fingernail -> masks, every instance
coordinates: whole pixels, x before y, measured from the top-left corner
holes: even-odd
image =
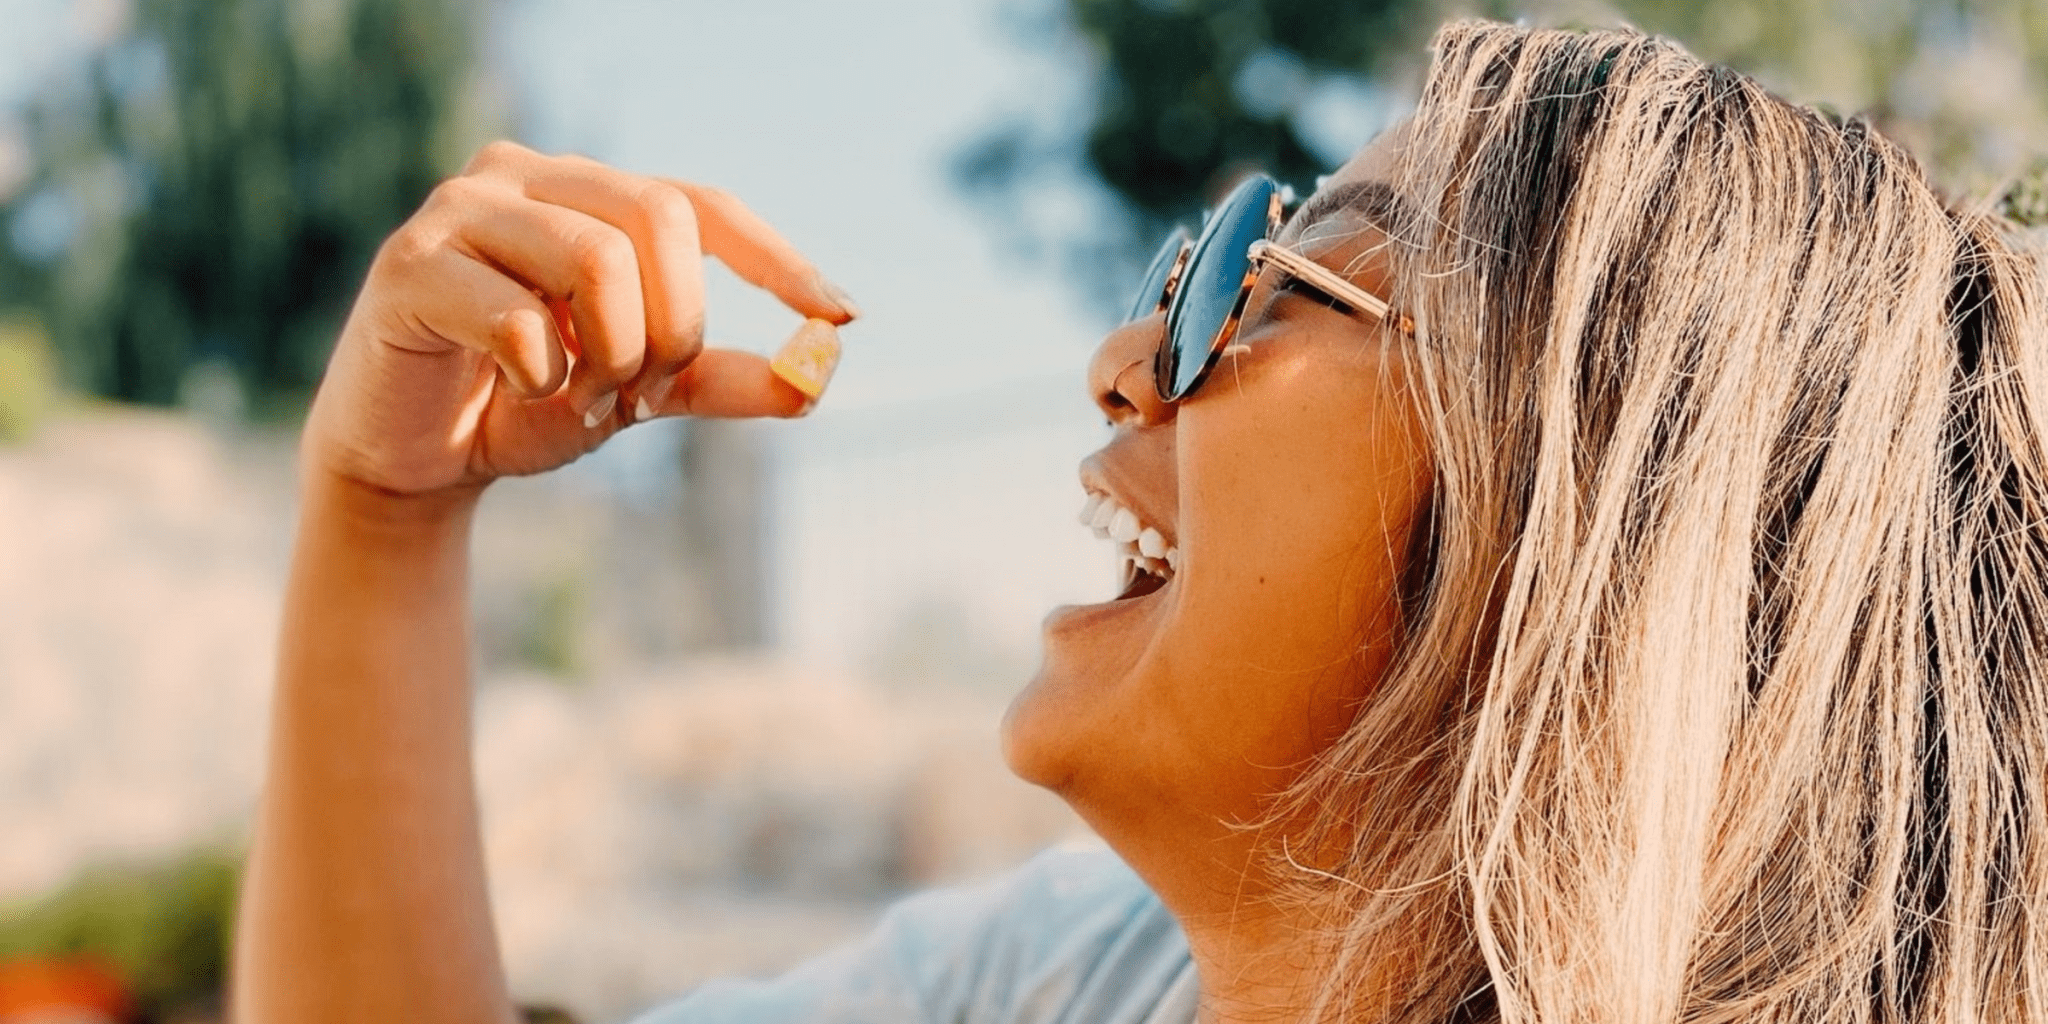
[[[635,406],[636,421],[644,421],[655,417],[669,396],[679,376],[672,374],[653,381],[641,391]]]
[[[616,391],[610,391],[603,396],[587,410],[583,418],[583,423],[586,429],[593,429],[612,413],[617,401],[618,395]]]
[[[812,405],[822,395],[839,362],[841,350],[836,328],[829,322],[813,318],[806,321],[769,362],[773,373],[808,396]]]
[[[832,304],[843,310],[849,320],[856,319],[861,316],[861,310],[846,291],[819,274],[815,280],[817,290]]]

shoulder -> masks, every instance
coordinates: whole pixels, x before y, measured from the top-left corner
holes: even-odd
[[[1038,1004],[1070,1002],[1091,979],[1120,977],[1134,982],[1149,972],[1175,969],[1188,961],[1185,941],[1176,923],[1147,886],[1119,858],[1101,845],[1061,847],[1046,851],[995,884],[985,915],[985,923],[971,939],[984,964],[984,986],[1008,989],[1015,999]]]
[[[905,899],[888,912],[864,940],[811,961],[774,980],[716,982],[646,1019],[645,1024],[828,1022],[884,1019],[992,1024],[1049,1024],[1067,1021],[1143,1023],[1173,990],[1190,988],[1192,980],[1185,939],[1157,899],[1119,859],[1098,844],[1050,849],[1008,874],[977,884],[930,891]]]

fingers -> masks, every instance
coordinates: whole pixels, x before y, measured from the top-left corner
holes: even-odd
[[[555,314],[554,355],[568,358],[565,395],[572,410],[600,421],[617,409],[629,420],[703,408],[706,415],[795,415],[823,388],[818,351],[783,366],[779,382],[766,360],[723,353],[704,371],[693,369],[703,347],[704,297],[702,258],[708,252],[828,330],[823,375],[837,362],[838,342],[829,325],[850,321],[859,312],[845,293],[826,281],[799,252],[735,197],[719,189],[628,174],[581,157],[548,157],[509,143],[486,146],[462,177],[442,186],[462,212],[454,232],[460,248],[480,266],[502,270],[512,288],[536,291]],[[548,363],[521,366],[516,383],[563,380]],[[503,330],[525,329],[531,318],[525,313],[502,320]],[[518,308],[532,308],[528,294]]]
[[[722,418],[771,417],[792,418],[807,413],[813,399],[772,372],[768,359],[752,352],[721,348],[707,348],[681,373],[664,401],[649,410],[653,416],[692,416]]]
[[[568,372],[568,359],[548,307],[530,291],[492,267],[454,249],[442,248],[421,255],[424,262],[397,278],[407,292],[400,302],[426,334],[492,356],[506,379],[524,396],[537,399],[558,391]]]
[[[673,179],[659,179],[687,196],[698,217],[699,235],[704,251],[720,259],[741,278],[776,295],[782,302],[806,316],[842,325],[861,315],[848,294],[831,283],[791,245],[738,198],[722,189]]]
[[[568,302],[576,362],[568,380],[567,398],[572,408],[581,414],[608,400],[616,402],[617,390],[640,371],[646,346],[646,317],[635,246],[622,230],[580,211],[502,193],[479,206],[459,227],[457,239],[481,260],[502,268],[530,287]]]
[[[685,369],[665,401],[641,412],[641,420],[651,416],[688,415],[719,417],[798,417],[810,412],[837,366],[840,350],[835,326],[825,320],[809,319],[785,343],[771,360],[752,353],[718,348],[707,349]]]
[[[626,173],[580,157],[543,160],[525,181],[525,193],[532,199],[581,211],[620,229],[631,242],[636,257],[646,330],[644,352],[638,374],[620,396],[630,409],[642,402],[658,406],[676,376],[702,350],[705,314],[703,270],[697,218],[689,198],[666,184]]]

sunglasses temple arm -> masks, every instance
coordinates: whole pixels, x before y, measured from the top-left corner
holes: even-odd
[[[1249,255],[1253,261],[1269,261],[1353,308],[1383,319],[1391,311],[1388,303],[1308,258],[1272,242],[1262,240],[1253,244]]]

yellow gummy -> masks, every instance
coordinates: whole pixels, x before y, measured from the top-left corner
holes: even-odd
[[[840,355],[840,344],[835,326],[826,320],[813,318],[807,320],[769,362],[773,373],[815,401],[821,396],[835,369]]]

